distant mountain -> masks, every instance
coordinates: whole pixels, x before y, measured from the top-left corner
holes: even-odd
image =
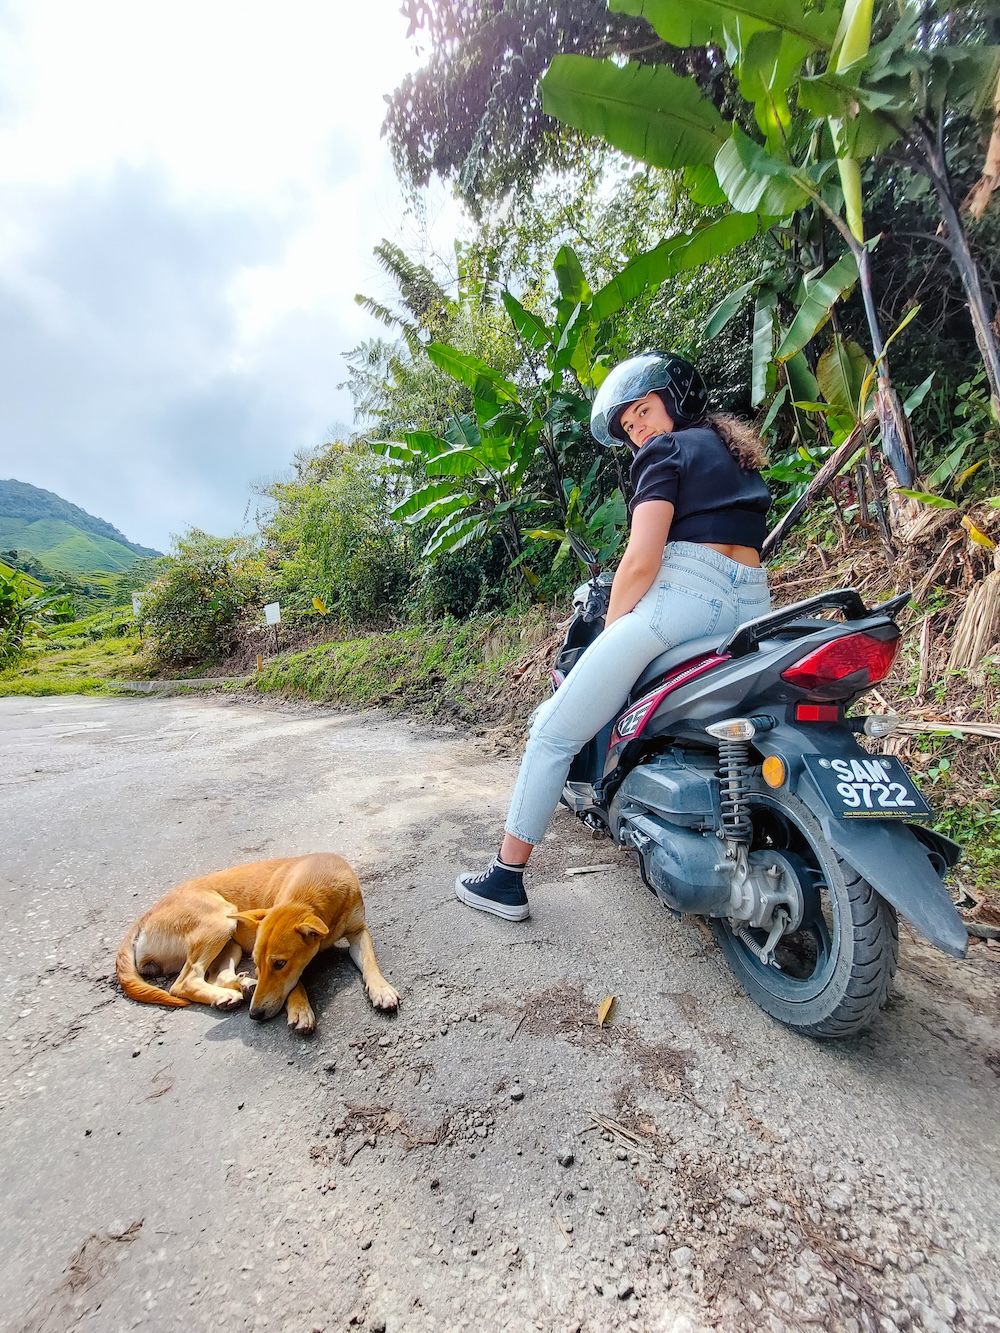
[[[51,569],[74,573],[102,570],[115,571],[127,569],[141,556],[154,556],[161,553],[131,542],[115,527],[51,492],[17,480],[0,480],[0,560],[5,549],[29,551]]]

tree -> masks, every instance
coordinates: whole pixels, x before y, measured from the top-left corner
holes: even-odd
[[[566,469],[571,451],[587,433],[591,396],[610,369],[609,338],[612,318],[633,301],[652,296],[665,281],[744,245],[757,231],[756,219],[733,213],[688,233],[671,237],[634,259],[594,292],[574,250],[562,245],[552,266],[557,289],[552,318],[526,308],[510,290],[503,290],[501,301],[520,342],[534,381],[525,390],[481,359],[447,344],[433,343],[426,348],[429,359],[470,393],[473,411],[456,416],[441,434],[407,431],[402,439],[371,442],[404,476],[429,478],[399,502],[392,515],[414,525],[435,524],[423,552],[426,558],[499,535],[507,542],[511,563],[521,563],[525,528],[544,538],[558,537],[563,542],[571,529],[589,537],[588,524],[601,533],[597,543],[614,550],[625,516],[620,494],[609,508],[597,493],[588,507],[596,472],[590,471],[582,485]]]
[[[354,624],[384,623],[399,612],[409,589],[412,562],[400,526],[389,518],[390,501],[386,492],[384,471],[363,446],[351,447],[336,441],[295,456],[292,477],[268,485],[263,493],[273,506],[261,521],[262,538],[273,573],[273,592],[291,617],[313,617],[329,613],[343,622]]]
[[[254,544],[240,537],[217,538],[193,528],[184,536],[176,539],[176,549],[162,574],[149,587],[143,601],[142,620],[150,640],[153,658],[166,666],[176,668],[220,660],[234,650],[240,627],[259,618],[265,584],[264,569]]]
[[[789,232],[778,223],[812,209],[835,229],[848,252],[825,271],[803,274],[796,316],[780,338],[777,358],[790,362],[829,318],[834,302],[859,279],[874,357],[873,373],[863,381],[866,394],[872,384],[884,452],[899,486],[911,485],[916,470],[907,421],[889,375],[886,345],[872,295],[870,246],[865,243],[859,159],[872,156],[905,131],[898,116],[912,110],[895,67],[893,95],[860,87],[858,69],[885,70],[902,48],[910,62],[943,65],[954,86],[965,92],[981,81],[983,63],[978,52],[944,46],[914,58],[915,47],[893,33],[879,48],[870,47],[872,0],[848,0],[842,14],[803,6],[798,0],[696,0],[681,7],[668,0],[611,0],[611,8],[648,18],[665,42],[721,49],[755,120],[755,133],[748,134],[736,118],[725,119],[692,79],[681,79],[670,69],[564,55],[557,58],[543,80],[544,107],[580,130],[604,136],[619,149],[661,167],[685,168],[692,195],[710,204],[724,197],[735,211],[767,218],[780,248]],[[761,347],[773,337],[775,301],[767,289],[757,307]],[[831,188],[830,166],[839,172],[839,188]],[[796,245],[811,225],[797,227]]]
[[[546,170],[583,164],[593,155],[594,146],[543,113],[538,94],[538,79],[556,54],[569,52],[635,60],[675,63],[678,70],[693,74],[722,101],[727,87],[726,67],[706,59],[704,52],[670,50],[645,21],[610,11],[602,0],[405,0],[402,11],[409,21],[409,34],[425,33],[429,51],[426,67],[406,77],[390,98],[384,127],[400,176],[418,188],[435,175],[455,180],[460,197],[475,216],[480,216],[484,202],[496,202],[511,192],[525,196]]]

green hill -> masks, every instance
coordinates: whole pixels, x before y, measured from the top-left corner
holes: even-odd
[[[138,557],[161,554],[155,550],[130,542],[118,529],[53,493],[20,481],[0,479],[0,548],[28,551],[52,569],[73,573],[101,570],[120,571],[129,568]]]

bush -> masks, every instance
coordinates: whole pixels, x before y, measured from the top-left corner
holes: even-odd
[[[336,607],[343,619],[352,624],[383,624],[388,617],[394,618],[399,614],[409,589],[412,572],[407,554],[399,545],[378,536],[367,536],[359,549],[348,561],[343,571],[343,579]]]
[[[469,546],[455,552],[439,554],[424,564],[413,601],[413,612],[420,620],[436,620],[448,617],[463,620],[470,616],[487,616],[502,613],[516,605],[522,582],[520,574],[509,575],[509,555],[500,537],[495,533],[486,545],[476,548]]]
[[[335,442],[296,457],[292,479],[271,484],[264,493],[275,505],[261,526],[275,572],[276,596],[281,598],[283,614],[312,616],[315,598],[320,598],[332,614],[350,625],[383,625],[397,615],[410,587],[411,561],[400,527],[388,518],[390,503],[378,461]]]
[[[250,542],[238,537],[216,538],[194,529],[176,542],[176,550],[163,574],[149,586],[143,601],[142,622],[148,634],[153,663],[175,668],[217,661],[234,651],[238,631],[246,622],[258,620],[264,596],[264,570],[259,554]]]

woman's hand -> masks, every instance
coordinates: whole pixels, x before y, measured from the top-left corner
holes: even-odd
[[[650,500],[637,505],[633,513],[631,531],[628,543],[613,580],[606,626],[632,610],[652,586],[660,567],[674,512],[674,504],[664,500]]]

